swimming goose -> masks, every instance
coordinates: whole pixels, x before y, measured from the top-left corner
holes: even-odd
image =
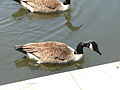
[[[76,49],[75,50],[69,46],[61,42],[51,41],[47,41],[45,42],[35,43],[31,43],[23,45],[16,45],[15,48],[17,50],[25,54],[27,54],[25,55],[29,57],[28,58],[36,60],[38,64],[42,63],[46,63],[61,64],[66,63],[79,61],[83,56],[83,48],[85,47],[89,48],[94,51],[101,55],[100,51],[99,51],[97,43],[93,41],[90,41],[82,42],[78,44]]]
[[[60,11],[64,11],[68,9],[70,4],[70,0],[66,0],[63,2],[62,2],[59,0],[13,0],[19,3],[26,8],[31,12],[37,12],[46,13],[50,13]]]

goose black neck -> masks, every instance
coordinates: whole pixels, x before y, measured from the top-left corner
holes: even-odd
[[[88,44],[90,43],[86,43],[80,42],[82,43],[79,43],[74,53],[75,54],[83,54],[84,53],[83,50],[84,47],[88,47]]]
[[[71,3],[70,0],[66,0],[62,3],[65,5],[67,5]]]
[[[74,53],[75,54],[83,54],[83,47],[84,47],[82,43],[82,42],[78,44],[76,49]]]

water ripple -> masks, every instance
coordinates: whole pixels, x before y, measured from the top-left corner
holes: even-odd
[[[0,28],[8,27],[9,26],[14,24],[16,22],[13,22],[11,18],[7,17],[3,17],[5,18],[0,18]]]
[[[7,83],[26,79],[34,77],[46,75],[50,74],[54,74],[53,73],[52,71],[56,72],[56,71],[60,70],[60,72],[76,69],[78,68],[73,65],[64,68],[60,67],[57,67],[53,68],[53,66],[40,66],[37,71],[32,71],[30,70],[35,68],[29,65],[30,60],[26,60],[26,59],[19,62],[14,60],[16,60],[22,57],[23,55],[14,50],[14,46],[17,44],[24,44],[34,42],[45,41],[49,40],[50,41],[61,41],[66,43],[74,48],[79,41],[83,41],[87,40],[92,39],[96,40],[101,48],[103,53],[102,57],[97,56],[97,55],[92,53],[88,50],[85,50],[86,55],[85,56],[85,61],[83,65],[83,67],[93,66],[95,65],[102,64],[106,62],[108,62],[119,61],[115,58],[120,58],[119,53],[120,52],[119,48],[116,48],[120,46],[119,37],[120,29],[119,31],[120,18],[120,14],[119,10],[120,6],[120,0],[71,0],[71,6],[69,10],[63,13],[47,14],[34,13],[30,14],[26,9],[21,8],[21,6],[11,0],[0,0],[0,33],[0,66],[1,70],[0,71],[0,84],[4,84]],[[82,24],[84,28],[80,28]],[[15,67],[19,67],[19,69],[17,68]],[[60,0],[63,1],[65,0]]]

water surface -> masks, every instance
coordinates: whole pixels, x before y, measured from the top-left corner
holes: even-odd
[[[120,43],[120,29],[120,1],[118,0],[72,0],[71,8],[67,11],[62,13],[46,14],[34,13],[30,14],[27,10],[23,9],[20,5],[16,3],[11,0],[1,0],[0,3],[0,58],[0,85],[23,80],[32,78],[45,76],[48,75],[66,71],[84,68],[112,62],[119,61],[120,59],[120,47],[119,49]],[[14,46],[17,44],[24,44],[33,42],[48,41],[60,41],[65,43],[69,45],[74,48],[76,47],[79,42],[83,41],[92,40],[96,41],[99,45],[100,50],[102,54],[102,56],[100,56],[94,52],[93,52],[88,49],[84,49],[85,55],[84,60],[82,60],[78,63],[65,65],[44,65],[36,66],[34,65],[34,61],[27,58],[22,58],[24,55],[14,50]]]

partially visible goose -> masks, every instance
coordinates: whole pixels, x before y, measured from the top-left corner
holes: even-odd
[[[61,42],[51,41],[46,41],[48,42],[32,43],[31,43],[23,45],[16,45],[15,49],[25,54],[31,59],[33,59],[37,60],[37,63],[54,63],[52,64],[56,63],[59,64],[73,62],[79,61],[83,56],[83,48],[85,47],[89,48],[94,51],[101,55],[100,51],[99,51],[97,43],[93,41],[90,41],[82,42],[78,44],[76,49],[75,50],[69,46]]]
[[[31,12],[35,12],[50,13],[60,11],[64,11],[68,9],[70,4],[70,0],[66,0],[63,2],[62,2],[59,0],[13,0],[19,3],[26,8]]]

